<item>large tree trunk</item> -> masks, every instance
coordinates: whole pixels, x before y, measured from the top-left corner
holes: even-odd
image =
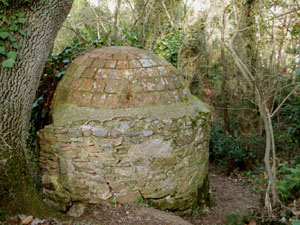
[[[26,32],[26,36],[17,36],[19,48],[16,62],[13,68],[4,68],[0,66],[0,209],[5,209],[12,213],[30,213],[38,215],[42,215],[45,208],[33,186],[27,167],[24,153],[26,140],[26,135],[32,106],[46,58],[52,49],[54,40],[72,5],[73,0],[51,0],[45,1],[42,0],[38,1],[32,1],[31,7],[21,6],[17,9],[25,13],[27,21],[22,28]],[[15,11],[12,7],[5,11],[5,15],[13,15]]]

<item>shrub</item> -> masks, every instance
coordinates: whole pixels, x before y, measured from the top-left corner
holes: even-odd
[[[300,197],[300,157],[297,157],[295,162],[293,163],[295,164],[290,167],[288,167],[288,162],[283,162],[285,163],[279,165],[278,170],[278,176],[279,178],[277,182],[277,188],[279,192],[279,194],[282,200],[286,202],[291,201]]]
[[[290,156],[294,156],[295,152],[299,149],[300,141],[300,104],[299,97],[292,97],[280,110],[280,119],[276,124],[275,122],[274,127],[276,130],[275,135],[275,140],[277,144],[279,151],[286,154],[289,153],[294,153]]]
[[[256,139],[258,138],[257,135],[251,134],[242,136],[242,134],[235,135],[231,135],[224,131],[222,127],[218,125],[212,126],[210,145],[210,161],[217,163],[219,165],[226,167],[227,172],[231,172],[235,169],[248,169],[252,167],[252,165],[256,163],[255,159],[256,159],[258,154],[257,145],[258,141]]]
[[[238,214],[232,213],[230,214],[225,214],[226,221],[226,225],[241,225],[248,224],[249,220],[247,217],[248,216],[242,216]]]
[[[184,39],[183,32],[182,30],[175,27],[176,28],[173,28],[169,34],[163,37],[159,40],[157,41],[157,45],[154,50],[154,53],[165,59],[176,67],[177,65],[177,61],[178,53]]]

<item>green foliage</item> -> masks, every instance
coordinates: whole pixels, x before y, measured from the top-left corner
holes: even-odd
[[[254,164],[258,154],[258,150],[256,144],[256,137],[253,133],[246,137],[244,137],[240,134],[235,134],[231,135],[224,131],[222,127],[218,125],[214,125],[211,130],[210,151],[210,160],[226,168],[227,172],[231,172],[235,169],[243,169],[250,168]]]
[[[243,217],[237,214],[233,213],[229,214],[225,214],[226,221],[226,225],[242,225],[247,224],[249,220],[248,219],[247,217],[243,216]]]
[[[282,108],[281,112],[282,112],[289,116],[285,119],[288,120],[285,122],[289,122],[288,134],[291,136],[295,144],[300,144],[300,99],[296,98],[292,104],[287,104]]]
[[[184,38],[183,31],[182,33],[181,29],[174,28],[171,32],[164,36],[159,40],[158,39],[157,44],[154,49],[154,53],[165,59],[169,62],[173,64],[175,67],[177,64],[177,59],[179,51],[180,48],[183,42]]]
[[[300,157],[296,157],[296,161],[293,163],[295,164],[290,167],[288,167],[288,163],[286,162],[282,164],[279,165],[278,170],[278,174],[279,178],[277,182],[277,188],[279,192],[281,199],[286,202],[291,201],[300,197]]]
[[[300,34],[300,22],[299,22],[297,23],[296,23],[291,31],[291,35],[295,36]],[[300,17],[299,13],[298,16]]]
[[[204,214],[203,213],[201,206],[197,206],[197,207],[193,209],[192,214],[192,216],[199,217],[200,217]]]
[[[26,35],[24,31],[20,28],[27,22],[27,20],[24,13],[19,10],[17,6],[13,3],[9,4],[7,0],[0,0],[0,21],[2,21],[2,27],[0,30],[0,60],[2,67],[11,68],[14,66],[16,60],[17,54],[14,50],[13,52],[12,49],[18,49],[17,39],[18,35]],[[6,10],[9,8],[15,8],[16,12],[12,15],[6,15]],[[26,4],[30,1],[24,1],[23,4]]]
[[[6,216],[6,211],[1,209],[0,207],[0,221],[1,225],[5,225],[6,224],[5,220]]]
[[[124,33],[123,31],[123,34],[121,38],[121,43],[120,41],[119,45],[128,46],[132,46],[140,48],[144,47],[140,44],[140,43],[137,37],[133,33],[129,31],[125,31]]]
[[[277,148],[281,156],[282,155],[286,155],[292,157],[299,151],[300,143],[300,102],[299,97],[295,96],[290,98],[285,105],[283,105],[279,112],[280,120],[274,123],[275,137],[275,141],[277,145]]]
[[[292,225],[300,225],[300,221],[298,220],[294,220],[289,224]]]
[[[12,68],[14,65],[15,61],[16,60],[12,58],[8,58],[8,59],[3,61],[2,64],[3,67]]]
[[[141,196],[139,196],[136,201],[137,205],[138,204],[140,203],[145,204],[151,207],[153,206],[153,201],[149,199],[145,199]]]
[[[250,170],[242,173],[245,178],[246,178],[247,182],[251,183],[252,185],[252,190],[256,192],[263,192],[265,191],[264,184],[265,180],[262,176],[263,173],[260,171],[254,171]]]

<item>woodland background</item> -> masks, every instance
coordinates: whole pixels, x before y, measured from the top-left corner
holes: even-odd
[[[113,1],[103,0],[75,0],[73,7],[56,39],[52,55],[47,60],[33,108],[27,140],[27,158],[37,187],[41,188],[39,180],[39,147],[35,132],[51,122],[50,105],[57,83],[63,75],[69,63],[79,52],[88,48],[117,45],[133,46],[149,50],[169,61],[180,71],[194,94],[213,107],[211,128],[210,161],[223,173],[233,176],[240,174],[251,182],[255,191],[270,194],[264,200],[269,214],[279,205],[288,205],[298,200],[300,196],[300,100],[299,91],[300,69],[300,21],[300,4],[295,0],[135,0],[117,0]],[[292,212],[290,217],[296,216]]]

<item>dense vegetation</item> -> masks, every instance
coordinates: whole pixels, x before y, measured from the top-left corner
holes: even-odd
[[[52,120],[49,113],[53,93],[57,83],[66,69],[69,62],[83,49],[111,45],[128,45],[151,50],[158,55],[165,58],[180,70],[194,94],[213,106],[210,151],[210,160],[219,166],[228,174],[239,171],[258,171],[263,165],[266,151],[270,156],[264,161],[268,160],[271,173],[267,173],[269,180],[263,185],[264,191],[274,178],[281,202],[287,205],[300,197],[300,107],[299,84],[300,77],[299,56],[300,52],[299,39],[300,30],[299,15],[299,5],[294,0],[262,1],[253,0],[231,1],[220,1],[216,0],[206,1],[186,1],[172,0],[110,1],[104,0],[98,1],[76,0],[72,10],[56,40],[53,54],[47,61],[36,100],[33,106],[30,131],[28,138],[28,159],[38,168],[38,144],[34,133]],[[277,198],[269,188],[272,201],[276,207]],[[198,12],[194,6],[201,6]],[[268,140],[271,146],[266,148]],[[278,174],[273,170],[278,167]]]

